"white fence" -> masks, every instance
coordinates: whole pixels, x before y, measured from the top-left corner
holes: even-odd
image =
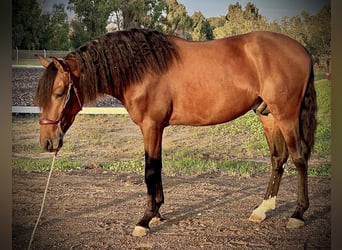
[[[128,114],[127,110],[125,108],[121,107],[83,107],[79,114],[98,114],[96,115],[103,114],[112,114],[116,115],[121,114]],[[12,114],[36,114],[40,113],[40,111],[39,107],[23,106],[12,106]]]

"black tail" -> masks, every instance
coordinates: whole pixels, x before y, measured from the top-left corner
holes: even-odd
[[[305,148],[307,149],[305,153],[307,159],[309,158],[314,145],[315,139],[315,131],[317,126],[317,122],[316,118],[317,108],[316,91],[314,85],[314,76],[313,65],[312,63],[310,77],[308,82],[302,103],[300,117],[300,124],[302,140],[305,142],[306,146]]]

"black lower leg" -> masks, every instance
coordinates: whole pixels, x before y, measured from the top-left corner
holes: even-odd
[[[147,206],[143,218],[139,221],[137,225],[147,228],[149,223],[153,217],[160,217],[159,210],[164,201],[164,198],[162,184],[161,173],[162,165],[161,158],[157,159],[154,159],[145,154],[145,159],[146,163],[145,168],[145,181],[147,188]]]
[[[271,153],[272,171],[271,176],[266,193],[265,198],[266,200],[270,198],[271,197],[277,196],[278,193],[281,180],[284,170],[283,166],[287,160],[288,158],[288,150],[282,135],[280,131],[276,129],[275,129],[273,134],[271,143],[270,144]]]
[[[295,211],[291,217],[297,219],[304,220],[303,218],[304,212],[308,209],[309,205],[308,190],[308,183],[307,168],[307,164],[305,160],[295,160],[294,162],[296,166],[298,174],[297,179],[298,185],[298,189],[297,191],[298,195],[298,199],[297,206],[295,210]]]

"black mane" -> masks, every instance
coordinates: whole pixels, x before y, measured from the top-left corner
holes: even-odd
[[[97,95],[105,93],[115,95],[115,97],[121,97],[127,87],[131,84],[140,82],[143,78],[146,72],[157,74],[161,74],[167,71],[169,67],[178,56],[177,50],[167,36],[159,32],[150,30],[140,29],[131,29],[107,34],[94,39],[70,54],[75,55],[80,71],[80,82],[81,90],[85,102],[90,102],[96,99]]]
[[[167,71],[170,66],[179,56],[175,46],[168,38],[167,36],[157,31],[142,29],[131,29],[111,33],[98,37],[92,40],[66,56],[75,56],[80,70],[80,89],[84,99],[85,103],[94,101],[98,95],[106,93],[113,95],[118,98],[122,96],[126,88],[131,84],[137,83],[141,81],[147,72],[159,75]],[[52,91],[53,83],[57,73],[57,68],[51,62],[42,75],[39,81],[34,101],[40,107],[45,107],[49,104]]]

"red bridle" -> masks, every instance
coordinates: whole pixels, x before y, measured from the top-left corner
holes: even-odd
[[[74,84],[72,80],[70,70],[69,73],[69,79],[68,90],[64,103],[62,111],[58,118],[56,120],[46,119],[40,119],[39,122],[40,125],[54,125],[58,124],[61,120],[61,116],[70,98],[71,89],[73,88],[75,94],[77,98],[80,107],[82,110],[82,104],[78,89]]]

